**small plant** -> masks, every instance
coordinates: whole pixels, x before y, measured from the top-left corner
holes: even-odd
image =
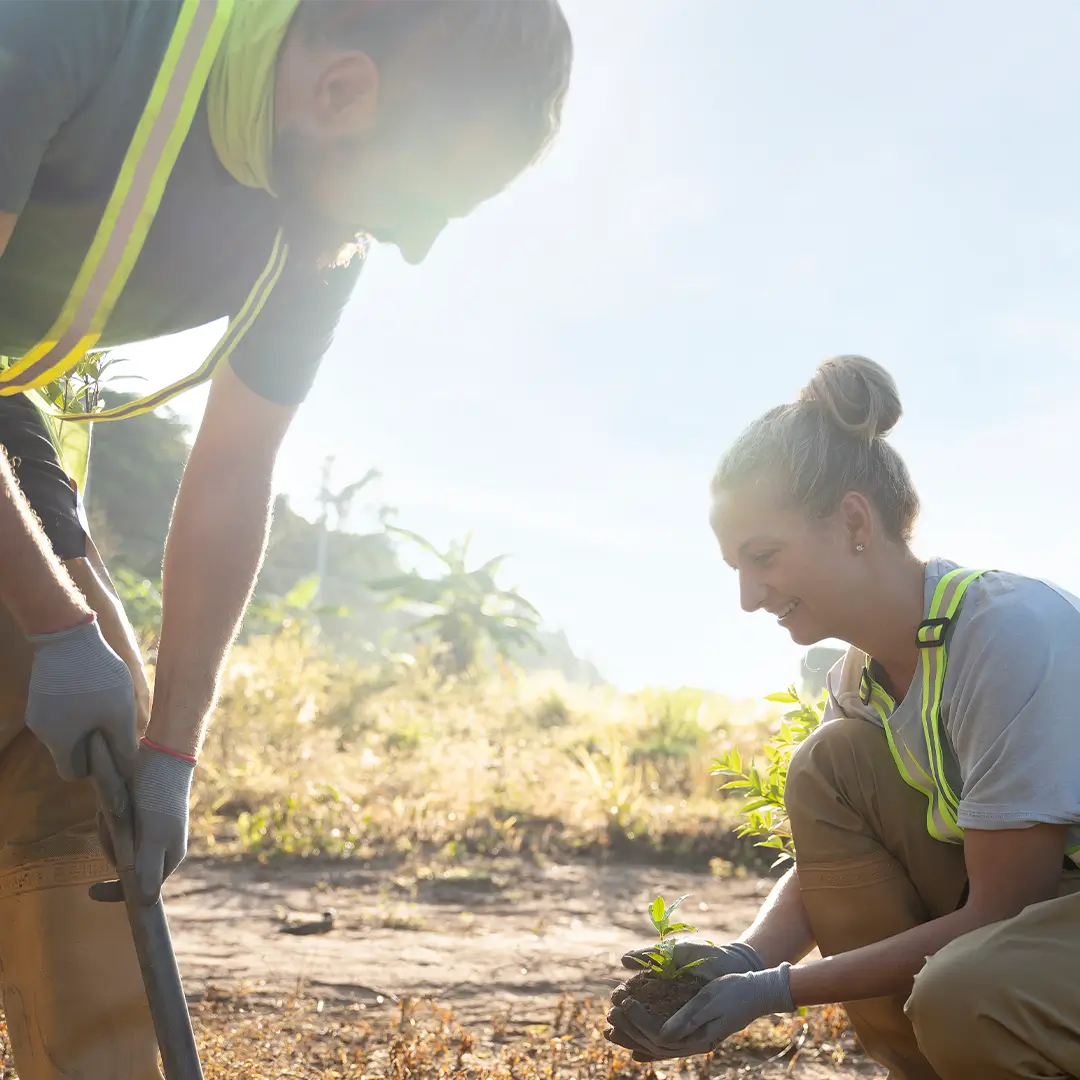
[[[740,837],[754,835],[763,837],[755,846],[779,850],[774,867],[794,858],[794,851],[784,798],[788,767],[795,750],[822,722],[826,691],[817,702],[804,702],[793,685],[786,691],[768,695],[767,701],[797,706],[785,714],[780,730],[762,749],[768,764],[760,771],[755,764],[745,769],[737,747],[714,761],[710,771],[715,775],[731,777],[720,789],[744,792],[741,812],[745,820],[736,833]]]
[[[708,981],[692,970],[704,961],[704,956],[682,965],[676,964],[674,935],[685,932],[696,933],[695,928],[686,923],[673,921],[673,913],[686,898],[685,894],[667,906],[662,897],[658,897],[649,905],[648,914],[659,940],[657,944],[642,955],[638,954],[633,957],[643,967],[624,984],[625,992],[653,1015],[665,1019],[669,1018],[692,999]]]
[[[686,899],[688,894],[683,894],[668,907],[661,896],[656,897],[648,909],[650,918],[659,938],[659,944],[643,958],[636,958],[646,971],[650,972],[662,979],[669,980],[677,979],[688,971],[702,963],[704,958],[700,958],[684,965],[679,966],[675,964],[673,935],[683,932],[696,933],[696,928],[683,922],[671,923],[672,912]]]

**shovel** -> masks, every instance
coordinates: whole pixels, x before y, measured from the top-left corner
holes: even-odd
[[[91,774],[100,807],[111,838],[116,865],[151,1013],[166,1080],[203,1080],[203,1074],[180,975],[161,897],[152,906],[138,903],[134,874],[134,827],[131,800],[126,784],[116,767],[104,737],[95,731],[89,743]]]

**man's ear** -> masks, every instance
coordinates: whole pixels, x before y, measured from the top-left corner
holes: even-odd
[[[357,50],[335,53],[322,70],[315,86],[315,111],[323,134],[333,141],[353,139],[367,134],[374,127],[380,99],[380,73],[374,61],[364,52]]]

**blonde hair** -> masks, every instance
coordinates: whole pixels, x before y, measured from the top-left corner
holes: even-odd
[[[834,512],[847,492],[858,491],[879,511],[886,531],[893,540],[908,543],[919,511],[919,500],[904,461],[885,438],[903,414],[895,381],[882,366],[863,356],[841,355],[822,362],[795,402],[772,408],[743,431],[723,457],[712,479],[712,494],[763,479],[775,483],[786,498],[812,516],[825,517]]]

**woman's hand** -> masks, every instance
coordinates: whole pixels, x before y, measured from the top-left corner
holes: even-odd
[[[627,995],[609,1011],[607,1018],[612,1027],[605,1035],[609,1040],[632,1050],[635,1061],[654,1061],[708,1053],[720,1043],[761,1016],[796,1011],[791,998],[788,974],[791,965],[785,962],[775,968],[726,975],[711,981],[697,993],[695,997],[666,1021],[652,1015],[644,1006]]]
[[[757,952],[750,945],[740,942],[718,945],[702,940],[681,940],[673,944],[672,956],[676,969],[700,961],[692,970],[694,975],[708,981],[730,974],[763,969],[766,965]],[[656,952],[656,945],[628,951],[620,960],[624,967],[635,972],[644,970],[650,953]]]

